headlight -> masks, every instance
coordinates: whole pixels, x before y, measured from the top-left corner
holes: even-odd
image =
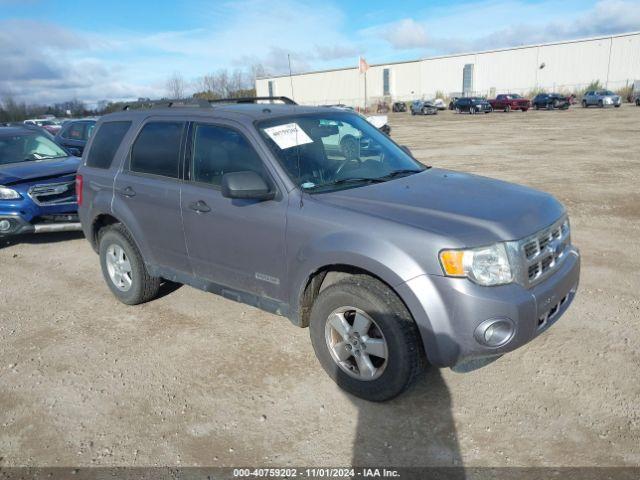
[[[440,252],[440,261],[444,272],[447,276],[458,277],[466,277],[480,285],[487,286],[501,285],[513,282],[513,276],[504,242],[486,247],[463,250],[445,250]]]
[[[0,200],[7,200],[20,199],[21,195],[16,191],[12,189],[5,187],[0,186]]]

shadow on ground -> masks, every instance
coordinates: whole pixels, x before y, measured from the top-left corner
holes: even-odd
[[[81,231],[73,231],[71,232],[66,232],[44,233],[19,235],[4,237],[0,237],[0,249],[19,244],[39,244],[56,243],[79,239],[85,237]]]
[[[352,466],[384,466],[407,467],[425,466],[434,467],[461,467],[462,463],[454,424],[451,412],[451,396],[438,368],[430,368],[413,388],[391,401],[383,403],[373,403],[354,397],[350,397],[358,409],[358,423],[353,447]],[[455,470],[455,478],[465,478],[461,468]]]

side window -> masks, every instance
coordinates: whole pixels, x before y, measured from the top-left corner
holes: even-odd
[[[143,127],[134,143],[131,153],[130,164],[130,170],[134,172],[152,174],[166,177],[179,178],[180,174],[180,147],[185,124],[181,122],[150,122]]]
[[[233,129],[221,126],[200,124],[195,126],[193,138],[191,172],[191,180],[220,187],[222,176],[226,173],[245,171],[254,171],[265,176],[265,170],[261,159],[257,153],[242,134]]]
[[[98,130],[87,157],[86,166],[97,168],[107,169],[111,166],[114,156],[130,126],[132,122],[126,121],[120,121],[118,122],[107,122],[102,124]]]
[[[66,131],[64,135],[65,138],[73,140],[84,140],[84,123],[78,122],[70,125]]]

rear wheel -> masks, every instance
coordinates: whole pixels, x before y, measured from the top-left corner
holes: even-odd
[[[604,104],[602,100],[600,100],[598,101],[598,105],[600,108],[604,108]]]
[[[512,110],[511,109],[510,105],[506,105],[504,108],[504,112],[507,113],[508,113]]]
[[[310,334],[314,350],[325,371],[340,387],[352,394],[370,401],[383,401],[391,399],[404,391],[414,382],[424,366],[424,355],[418,329],[405,306],[390,288],[378,280],[365,275],[354,275],[323,290],[315,301],[311,311]]]
[[[156,297],[160,287],[161,279],[150,275],[145,266],[144,261],[130,234],[125,227],[120,224],[115,224],[104,229],[100,232],[99,249],[100,261],[104,278],[112,293],[122,302],[129,305],[144,303]]]
[[[588,106],[587,102],[586,100],[582,100],[582,106],[583,108],[587,108]]]
[[[476,113],[475,109],[476,108],[472,106],[472,107],[469,108],[469,112],[470,114],[474,114]]]

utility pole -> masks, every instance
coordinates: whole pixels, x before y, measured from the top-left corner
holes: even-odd
[[[289,73],[290,80],[291,94],[291,99],[294,100],[295,100],[294,96],[293,83],[292,74],[291,63],[290,54],[287,54],[288,59]]]

